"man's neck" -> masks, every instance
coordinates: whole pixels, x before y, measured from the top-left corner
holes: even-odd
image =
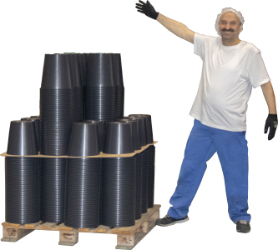
[[[225,46],[233,46],[238,44],[242,41],[238,38],[237,38],[233,40],[227,40],[222,38],[222,44]]]

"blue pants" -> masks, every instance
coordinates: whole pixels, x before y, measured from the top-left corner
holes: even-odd
[[[247,141],[245,138],[245,131],[239,132],[233,132],[214,128],[203,125],[201,122],[195,119],[193,128],[188,139],[176,189],[170,200],[171,207],[168,212],[168,215],[176,219],[184,218],[188,213],[190,205],[197,191],[202,179],[207,166],[206,162],[217,152],[221,165],[225,181],[226,194],[228,203],[228,210],[231,220],[235,223],[239,220],[245,220],[250,222],[251,216],[247,213],[248,207],[248,152]]]

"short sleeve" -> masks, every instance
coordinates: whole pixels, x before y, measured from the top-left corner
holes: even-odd
[[[257,52],[256,53],[251,60],[248,69],[248,73],[250,82],[253,88],[257,88],[257,87],[270,81],[270,78],[268,74],[263,60],[261,56],[261,51]]]
[[[199,56],[200,56],[203,61],[204,59],[206,50],[210,47],[212,46],[212,44],[216,42],[216,37],[212,37],[195,33],[194,38],[194,53]]]
[[[198,55],[199,56],[203,59],[204,57],[205,46],[204,45],[205,41],[204,36],[197,33],[195,33],[194,38],[194,54]]]

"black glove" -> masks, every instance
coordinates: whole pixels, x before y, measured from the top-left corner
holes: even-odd
[[[140,0],[139,2],[141,3],[136,3],[136,7],[138,12],[145,14],[147,16],[156,20],[158,16],[159,13],[155,11],[154,7],[153,7],[148,0],[147,3],[144,3],[144,2]]]
[[[267,133],[269,126],[270,128],[269,134],[268,136],[268,140],[272,140],[270,139],[274,138],[277,126],[277,114],[269,114],[266,120],[265,126],[264,133]]]

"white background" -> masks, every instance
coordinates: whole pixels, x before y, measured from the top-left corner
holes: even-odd
[[[39,90],[41,81],[44,53],[83,52],[106,52],[121,53],[125,88],[125,114],[136,113],[152,114],[154,139],[158,141],[156,148],[156,170],[155,203],[161,205],[161,216],[165,215],[169,207],[169,199],[175,188],[186,142],[193,124],[193,118],[188,115],[198,89],[202,63],[201,59],[193,54],[193,45],[173,35],[157,22],[136,11],[134,0],[85,0],[71,1],[59,0],[1,1],[0,14],[1,33],[0,78],[1,89],[0,94],[1,114],[0,147],[1,153],[6,151],[10,121],[39,114]],[[278,203],[277,199],[278,181],[278,166],[277,161],[278,135],[269,142],[263,131],[268,109],[260,87],[252,91],[247,114],[247,136],[249,151],[249,211],[252,216],[251,224],[252,230],[250,234],[236,234],[235,225],[229,220],[222,170],[216,153],[208,163],[208,168],[189,212],[190,222],[165,228],[157,227],[137,245],[136,249],[198,249],[255,249],[277,249]],[[201,0],[197,1],[175,0],[152,0],[153,5],[160,13],[185,24],[192,30],[202,34],[217,36],[214,25],[217,14],[225,7],[232,7],[241,11],[246,21],[240,38],[254,44],[260,49],[273,85],[274,90],[278,96],[277,45],[277,9],[274,0],[255,1]],[[0,242],[0,249],[17,249],[24,246],[30,249],[63,249],[58,244],[59,232],[36,231],[16,243]],[[74,249],[113,249],[116,245],[116,235],[89,234],[79,233],[79,242]],[[4,157],[0,164],[0,222],[5,222],[5,198]]]

